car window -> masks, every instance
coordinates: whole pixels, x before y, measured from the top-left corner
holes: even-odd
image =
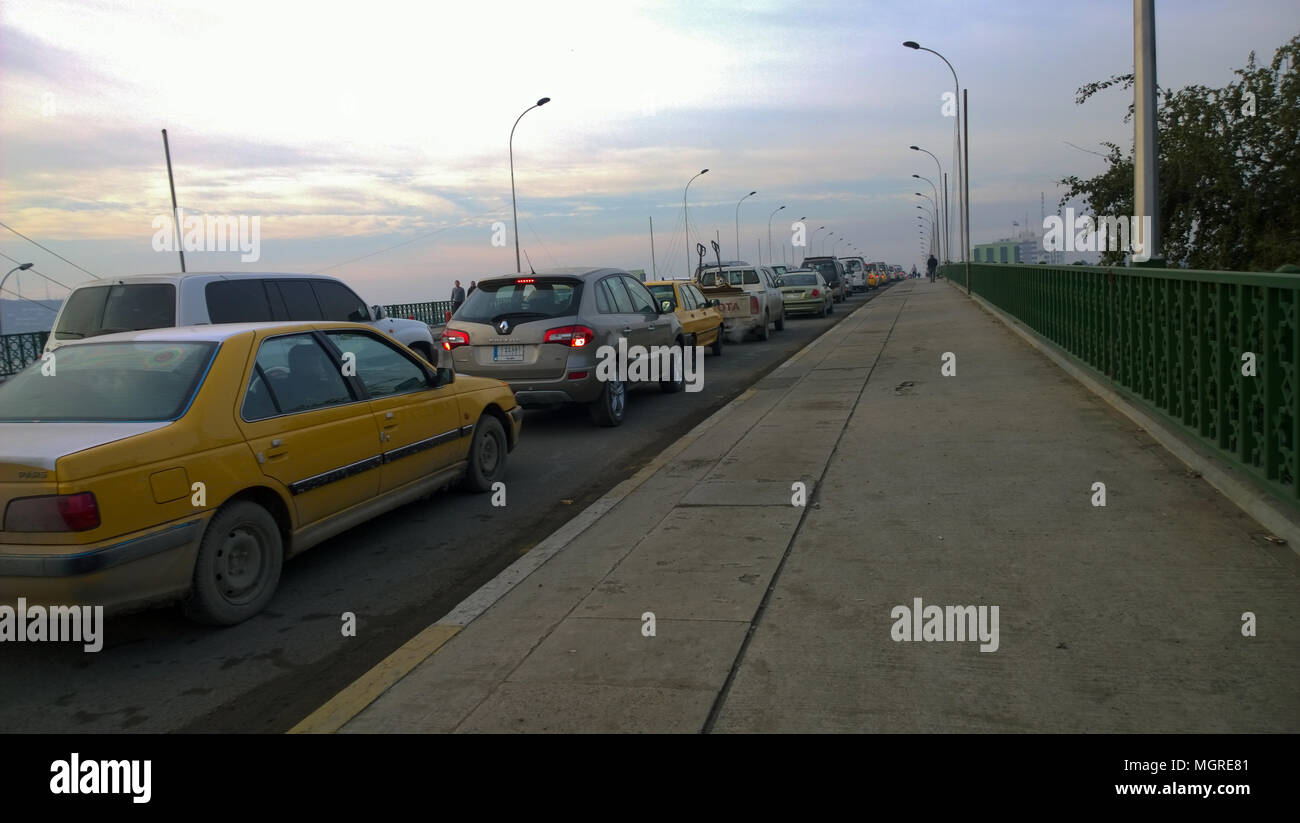
[[[681,295],[681,301],[687,310],[697,310],[700,306],[693,292],[689,286],[684,284],[679,284],[677,288]]]
[[[169,327],[175,325],[175,310],[176,294],[174,284],[115,284],[77,289],[69,297],[54,333],[55,339],[76,339],[120,331]]]
[[[325,280],[314,280],[311,284],[325,320],[365,323],[370,320],[368,309],[363,301],[347,287],[340,282]]]
[[[500,318],[507,315],[521,322],[537,319],[556,318],[577,314],[581,296],[581,281],[566,278],[526,277],[489,281],[479,285],[457,312],[456,319],[476,323],[493,323]]]
[[[257,279],[241,279],[239,280],[213,281],[205,286],[205,296],[210,321],[215,324],[270,321],[274,319],[266,292],[264,281]]]
[[[602,282],[598,282],[594,290],[596,306],[598,312],[606,314],[613,313],[613,305],[612,300],[607,289]]]
[[[630,277],[620,277],[627,289],[632,301],[634,312],[644,314],[658,314],[659,310],[651,294],[642,283]]]
[[[310,282],[303,280],[282,279],[276,282],[287,313],[286,319],[298,321],[307,321],[324,319]]]
[[[344,379],[340,368],[311,333],[304,333],[270,338],[261,344],[243,406],[243,418],[250,421],[278,415],[296,413],[350,402],[356,399]]]
[[[650,290],[656,305],[660,305],[664,301],[668,301],[671,307],[674,312],[678,307],[678,302],[672,285],[659,285],[646,287]]]
[[[184,412],[197,389],[217,347],[213,342],[91,342],[58,348],[56,377],[42,374],[42,360],[0,384],[0,421],[161,421],[174,419]]]
[[[345,366],[351,360],[357,377],[365,387],[370,397],[383,397],[421,390],[429,387],[429,382],[425,371],[414,362],[385,342],[370,335],[351,331],[339,330],[325,332],[343,354]]]
[[[621,277],[609,277],[601,281],[608,289],[610,296],[614,303],[617,313],[626,314],[636,313],[631,299]]]
[[[818,285],[818,275],[809,273],[802,274],[787,274],[783,277],[783,281],[786,286],[814,286]]]

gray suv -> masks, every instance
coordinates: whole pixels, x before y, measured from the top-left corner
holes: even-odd
[[[480,280],[477,288],[447,324],[441,339],[458,373],[496,378],[508,383],[522,407],[542,407],[570,403],[587,404],[596,424],[617,427],[624,419],[628,386],[623,380],[598,378],[597,355],[605,345],[618,352],[619,340],[626,340],[625,346],[672,347],[687,355],[681,324],[672,311],[665,311],[638,279],[620,268],[563,268]],[[658,382],[662,391],[675,392],[684,389],[683,375],[675,372]]]

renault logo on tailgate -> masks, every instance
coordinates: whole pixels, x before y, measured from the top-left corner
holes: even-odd
[[[503,334],[509,334],[510,330],[509,320],[503,319],[498,323],[497,327],[499,331]]]

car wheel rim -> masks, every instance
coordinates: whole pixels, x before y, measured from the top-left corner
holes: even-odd
[[[612,414],[615,418],[621,418],[624,412],[625,400],[625,387],[621,381],[613,381],[608,384],[609,407]]]
[[[243,524],[228,531],[217,550],[214,574],[217,587],[224,599],[233,604],[239,604],[251,600],[258,594],[265,576],[265,567],[268,560],[261,533],[251,525]]]
[[[496,472],[500,457],[499,445],[495,436],[489,433],[483,438],[479,452],[479,462],[483,474],[490,477]]]

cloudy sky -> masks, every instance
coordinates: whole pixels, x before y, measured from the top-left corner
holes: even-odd
[[[1009,235],[1013,221],[1040,223],[1040,192],[1054,212],[1062,176],[1096,174],[1102,160],[1066,143],[1097,151],[1101,140],[1130,144],[1133,130],[1122,119],[1132,94],[1113,90],[1077,107],[1076,88],[1132,69],[1132,2],[907,2],[644,2],[637,0],[463,3],[368,2],[4,0],[0,4],[0,220],[100,277],[179,270],[176,253],[154,250],[155,219],[171,212],[160,129],[168,128],[179,203],[191,215],[257,217],[260,224],[260,259],[243,264],[238,251],[189,253],[190,270],[322,271],[343,278],[373,303],[446,299],[451,282],[514,271],[507,140],[516,117],[543,95],[554,99],[519,122],[514,141],[520,242],[535,266],[606,264],[683,277],[688,263],[681,201],[685,184],[702,167],[711,169],[689,188],[690,245],[720,237],[725,258],[735,254],[737,200],[757,190],[740,208],[740,258],[767,261],[769,215],[776,261],[788,254],[792,218],[855,245],[870,259],[910,265],[921,260],[915,192],[931,189],[910,175],[936,176],[935,162],[908,144],[932,150],[952,177],[953,120],[941,110],[953,77],[938,56],[901,47],[909,38],[945,54],[970,92],[971,216],[974,243]],[[1156,4],[1160,85],[1223,85],[1254,49],[1261,63],[1300,28],[1300,0],[1162,0]],[[90,276],[1,228],[0,253],[70,285]],[[46,297],[46,282],[28,273],[9,282],[28,298]],[[493,246],[495,222],[506,224],[505,246]]]

